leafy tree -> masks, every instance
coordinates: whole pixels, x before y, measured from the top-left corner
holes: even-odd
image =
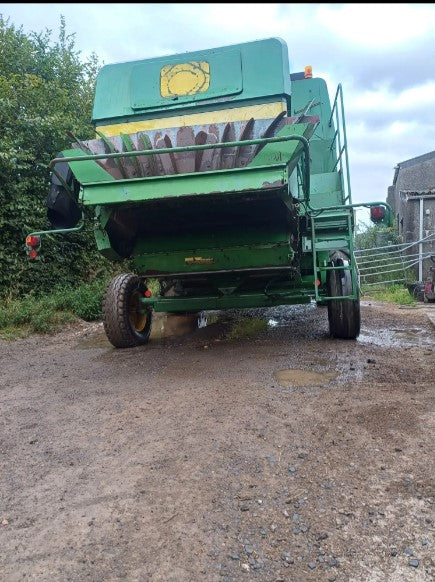
[[[395,245],[401,242],[397,233],[397,226],[394,222],[390,228],[382,225],[376,224],[366,225],[368,224],[357,225],[355,236],[355,248],[359,250],[390,245]]]
[[[45,292],[60,284],[71,285],[90,280],[101,271],[108,271],[109,265],[96,250],[90,224],[83,234],[54,237],[52,241],[45,240],[42,253],[36,261],[29,261],[25,251],[25,237],[30,231],[50,228],[46,215],[46,199],[49,187],[48,163],[59,151],[70,147],[71,140],[66,133],[70,131],[82,139],[94,138],[94,131],[90,121],[96,75],[100,65],[95,54],[83,63],[75,46],[74,34],[67,35],[64,17],[60,18],[60,27],[57,40],[52,42],[52,31],[25,33],[0,15],[0,295],[22,295],[34,289]]]

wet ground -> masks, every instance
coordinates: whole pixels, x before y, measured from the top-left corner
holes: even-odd
[[[10,343],[0,341],[0,580],[187,581],[424,581],[434,580],[434,424],[435,329],[427,317],[428,308],[406,309],[374,302],[362,304],[362,334],[357,341],[331,340],[327,334],[327,310],[312,305],[243,312],[267,322],[266,330],[248,339],[226,339],[237,313],[196,330],[186,320],[182,335],[166,337],[164,322],[156,320],[155,332],[148,346],[115,351],[105,339],[101,324],[82,324],[55,336],[36,336]]]

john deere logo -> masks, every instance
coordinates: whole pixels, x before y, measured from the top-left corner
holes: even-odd
[[[174,65],[168,65],[161,68],[160,83],[161,96],[166,97],[170,97],[186,95],[192,95],[198,93],[207,91],[210,84],[210,64],[204,61],[198,62],[192,61],[192,62]]]

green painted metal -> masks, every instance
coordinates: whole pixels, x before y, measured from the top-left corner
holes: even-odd
[[[227,246],[223,249],[198,248],[185,250],[175,250],[165,253],[158,253],[148,252],[144,254],[135,254],[133,262],[138,272],[165,272],[169,273],[187,271],[191,273],[200,273],[204,271],[210,272],[214,271],[253,268],[287,266],[293,261],[294,252],[287,242],[281,244],[274,244],[250,245],[235,247]],[[204,261],[211,261],[202,263],[192,261],[192,263],[186,262],[187,259],[194,259],[197,257]]]
[[[339,174],[336,172],[329,172],[327,173],[319,173],[311,175],[310,201],[310,205],[317,208],[321,208],[336,205],[342,207],[342,195],[341,180]]]
[[[287,45],[283,40],[276,38],[263,40],[212,49],[116,64],[110,64],[103,67],[98,74],[92,118],[94,123],[102,124],[171,116],[245,106],[257,102],[266,103],[289,98],[291,91]],[[162,97],[160,89],[161,69],[166,66],[205,61],[210,65],[210,86],[205,92],[166,98]]]
[[[78,226],[72,228],[58,229],[35,231],[30,233],[25,237],[32,236],[36,236],[41,237],[54,235],[61,234],[61,235],[79,232],[83,230],[85,223],[84,215],[82,215],[82,219]],[[41,247],[41,242],[37,249],[39,251]]]
[[[65,234],[74,233],[82,231],[84,227],[85,221],[83,215],[82,219],[77,227],[71,228],[60,229],[56,229],[37,231],[32,232],[25,236],[41,236],[59,234]]]
[[[63,179],[56,170],[56,164],[61,163],[68,163],[74,175],[80,184],[89,182],[106,181],[114,181],[114,178],[93,160],[93,157],[80,150],[74,149],[64,150],[65,157],[61,158],[55,158],[49,163],[49,168],[63,183]]]
[[[188,312],[204,310],[239,309],[257,307],[269,307],[281,305],[288,305],[309,303],[311,299],[308,293],[296,292],[292,294],[287,290],[283,290],[281,294],[277,293],[268,295],[264,293],[251,293],[232,295],[218,295],[181,298],[148,298],[141,298],[142,304],[146,307],[152,308],[155,312]]]
[[[94,234],[98,250],[102,255],[108,259],[113,261],[117,261],[121,259],[121,257],[114,249],[110,240],[109,236],[107,232],[104,228],[94,228]]]
[[[340,161],[344,152],[345,159],[347,195],[345,198],[345,202],[351,204],[352,202],[350,176],[347,141],[344,107],[343,91],[341,83],[337,88],[333,106],[328,124],[330,128],[332,125],[332,119],[335,109],[336,113],[336,118],[337,136],[339,140],[339,155],[337,159],[336,166]],[[341,147],[340,134],[339,127],[340,123],[338,102],[340,102],[341,119],[343,135],[343,147]],[[342,181],[343,179],[343,174],[341,171]],[[344,184],[343,186],[343,192],[345,191]]]
[[[348,299],[357,300],[359,291],[358,279],[356,263],[354,253],[353,230],[353,217],[350,211],[347,211],[346,218],[346,223],[345,230],[347,234],[340,245],[336,239],[329,249],[331,251],[336,249],[347,250],[349,260],[349,264],[336,267],[329,266],[325,264],[322,265],[318,257],[318,251],[321,247],[321,239],[318,237],[316,229],[316,216],[311,215],[312,248],[313,258],[314,277],[317,278],[327,271],[336,271],[349,270],[351,274],[352,291],[352,295],[342,296],[338,298],[329,296],[324,287],[320,293],[318,285],[315,289],[315,298],[318,303],[327,302],[333,300]],[[346,209],[349,207],[342,207]],[[325,263],[328,259],[324,260]]]
[[[309,141],[315,129],[312,123],[299,123],[285,126],[277,133],[277,138],[266,138],[269,140],[261,150],[248,165],[248,167],[253,167],[271,164],[281,161],[287,163],[290,174],[298,161],[301,148],[303,149],[307,162],[304,174],[304,190],[305,196],[309,196],[311,175],[310,170],[309,147]],[[281,142],[280,138],[288,138],[288,140],[295,140],[301,143],[297,145]],[[294,164],[290,164],[293,160]]]
[[[316,129],[315,133],[310,139],[311,169],[311,175],[332,172],[336,159],[335,153],[331,147],[334,137],[335,129],[334,125],[330,126],[328,123],[331,112],[331,108],[327,86],[325,81],[320,78],[310,78],[312,79],[293,80],[292,85],[291,108],[291,116],[306,111],[307,106],[312,102],[312,105],[309,110],[309,114],[315,116],[319,116],[320,122]]]
[[[214,53],[210,51],[203,51],[192,54],[180,55],[173,57],[150,60],[134,65],[131,71],[130,84],[130,107],[134,110],[154,110],[168,109],[168,105],[176,101],[176,105],[185,107],[201,101],[237,95],[243,92],[243,81],[241,55],[240,50],[233,49],[226,52]],[[196,63],[205,62],[211,70],[209,86],[206,90],[187,95],[177,95],[164,97],[161,93],[160,86],[160,78],[162,67],[173,66],[191,62]],[[155,82],[149,83],[150,77]]]
[[[88,205],[121,204],[160,199],[175,198],[183,196],[214,195],[218,193],[245,192],[268,188],[272,189],[282,187],[286,184],[287,176],[285,164],[272,166],[226,170],[222,170],[200,174],[185,174],[127,180],[118,180],[111,182],[101,182],[89,183],[83,186],[83,204]]]
[[[303,202],[305,203],[310,212],[313,212],[318,214],[321,213],[332,211],[349,209],[367,207],[365,208],[370,208],[376,206],[384,206],[386,209],[388,214],[392,216],[392,209],[390,205],[384,201],[357,203],[339,205],[323,207],[312,207],[310,203],[305,200]]]
[[[272,225],[267,227],[244,229],[245,230],[235,229],[225,232],[225,243],[228,248],[248,246],[271,247],[269,246],[289,245],[288,236],[286,232]],[[220,233],[217,228],[212,231],[194,235],[190,232],[177,235],[176,245],[179,250],[186,251],[190,249],[220,249],[221,237]],[[156,235],[152,238],[142,239],[137,242],[135,249],[138,254],[147,253],[161,253],[172,252],[174,249],[174,242],[171,237],[163,235]],[[192,240],[195,244],[192,248]]]

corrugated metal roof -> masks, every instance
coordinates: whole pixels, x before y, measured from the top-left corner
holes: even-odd
[[[430,195],[435,195],[435,189],[421,189],[419,190],[400,190],[400,193],[406,194],[409,197],[415,196]]]

